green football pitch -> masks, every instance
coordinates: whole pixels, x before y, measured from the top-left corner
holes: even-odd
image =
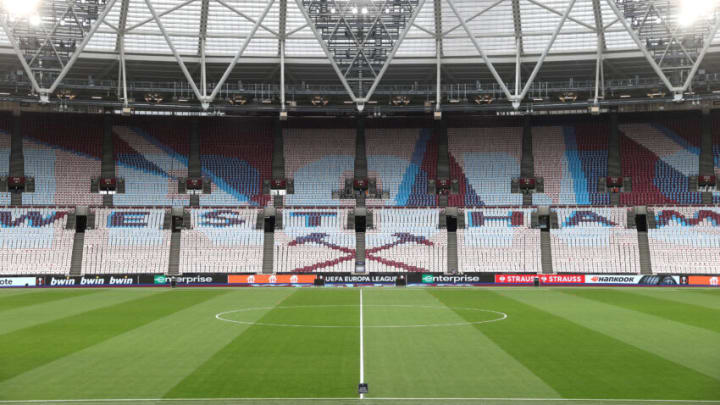
[[[463,404],[720,403],[720,289],[662,288],[203,288],[188,289],[119,288],[115,289],[64,289],[0,290],[0,403],[22,403],[64,400],[69,403],[185,404],[189,403],[334,404]],[[357,393],[362,372],[370,391],[362,400]]]

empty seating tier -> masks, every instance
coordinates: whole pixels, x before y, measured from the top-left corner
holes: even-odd
[[[599,178],[607,176],[608,158],[608,137],[609,129],[606,125],[596,124],[581,124],[574,126],[533,127],[533,156],[535,177],[544,179],[544,192],[533,194],[533,205],[606,205],[610,203],[609,195],[598,193]]]
[[[150,273],[166,273],[168,268],[170,249],[170,231],[162,229],[165,211],[161,209],[97,209],[95,213],[95,229],[87,230],[85,234],[82,268],[82,274],[113,274]]]
[[[687,207],[667,207],[665,208],[656,208],[654,212],[656,225],[656,229],[649,229],[648,236],[653,273],[666,274],[720,274],[720,269],[718,265],[720,258],[720,208],[714,207],[701,208]]]
[[[346,200],[332,199],[332,192],[343,189],[345,178],[353,179],[354,175],[355,145],[355,129],[289,129],[284,132],[285,176],[294,180],[294,194],[285,196],[285,204],[291,206],[337,206],[343,204],[353,204],[354,200]]]
[[[189,205],[189,195],[178,193],[178,177],[188,177],[189,131],[186,125],[173,121],[163,121],[145,125],[141,127],[119,126],[113,127],[114,148],[116,168],[116,176],[125,179],[125,194],[115,194],[112,202],[117,206],[156,206]]]
[[[689,176],[698,176],[700,151],[699,144],[700,133],[699,123],[692,120],[684,120],[682,124],[662,123],[625,124],[620,126],[623,135],[621,139],[621,155],[623,176],[632,178],[632,192],[621,194],[621,203],[629,205],[665,204],[701,204],[701,193],[689,191]],[[683,132],[677,129],[684,127]]]
[[[498,128],[448,128],[448,145],[450,157],[450,171],[452,179],[458,180],[459,186],[459,193],[450,196],[449,203],[453,206],[467,206],[522,205],[522,194],[511,194],[511,180],[520,176],[520,169],[522,145],[522,128],[516,127]]]
[[[408,207],[424,207],[437,205],[437,196],[428,194],[428,180],[437,178],[437,171],[438,147],[431,130],[427,129],[366,129],[366,149],[369,178],[377,178],[377,186],[379,190],[389,193],[389,199],[378,201],[368,201],[368,205],[378,205]]]
[[[274,271],[279,272],[352,272],[355,268],[355,258],[356,236],[354,229],[350,230],[345,229],[345,224],[349,211],[348,209],[286,209],[282,210],[284,230],[276,230],[274,236]]]
[[[12,274],[34,275],[47,274],[67,274],[70,270],[74,231],[65,229],[70,211],[58,209],[17,208],[9,209],[0,209],[0,273],[5,275]]]
[[[374,228],[366,233],[366,269],[370,272],[447,272],[447,232],[438,228],[439,209],[395,209],[387,208],[373,210]]]
[[[220,121],[201,121],[199,131],[201,141],[200,152],[202,175],[212,181],[211,194],[200,195],[200,205],[205,206],[266,206],[271,198],[262,193],[263,182],[272,178],[272,141],[271,126],[234,120]]]
[[[626,229],[627,223],[627,208],[577,208],[573,209],[556,209],[560,228],[551,230],[551,242],[553,270],[558,273],[639,273],[640,269],[637,231],[633,229]]]
[[[466,229],[458,231],[458,263],[461,272],[541,272],[540,231],[536,229],[530,229],[531,209],[481,209],[465,210]]]
[[[228,209],[192,209],[191,214],[191,230],[183,230],[181,234],[180,273],[217,273],[246,272],[261,272],[263,260],[263,245],[264,233],[254,227],[259,210],[255,209],[232,210]]]
[[[102,136],[103,128],[101,116],[59,115],[52,115],[31,115],[24,117],[22,129],[23,137],[24,175],[35,179],[35,192],[23,192],[22,199],[23,205],[101,205],[102,196],[89,192],[92,178],[100,176],[102,152]]]

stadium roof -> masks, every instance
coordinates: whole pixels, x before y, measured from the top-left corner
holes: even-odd
[[[434,84],[436,63],[443,65],[443,82],[495,81],[500,92],[503,81],[513,95],[516,72],[520,72],[520,89],[529,82],[536,63],[540,61],[538,80],[594,79],[596,61],[602,56],[604,78],[626,79],[658,73],[650,60],[651,43],[634,21],[667,27],[667,33],[656,47],[672,42],[673,37],[686,28],[675,14],[681,3],[709,4],[705,27],[695,30],[705,38],[714,37],[707,42],[708,57],[701,67],[709,72],[718,72],[719,52],[714,0],[358,0],[34,0],[45,4],[77,5],[93,2],[100,4],[100,16],[87,27],[81,39],[90,38],[82,52],[77,65],[68,70],[69,77],[117,78],[120,63],[127,65],[127,77],[132,80],[171,80],[192,78],[199,83],[206,68],[207,81],[217,82],[235,57],[238,64],[228,71],[227,80],[271,81],[279,79],[279,65],[287,66],[288,81],[330,84],[341,83],[327,50],[323,48],[317,22],[307,10],[324,2],[340,8],[366,4],[379,9],[395,3],[407,3],[407,31],[396,36],[397,49],[384,59],[390,60],[388,75],[383,78],[382,83],[421,81]],[[7,33],[13,31],[14,20],[8,19],[0,35],[0,67],[8,69],[19,65]],[[685,71],[674,83],[670,67],[658,66],[666,75],[671,88],[680,89],[694,62],[702,59],[703,44],[701,39],[681,69]],[[41,21],[34,21],[39,38],[53,35],[53,28],[59,20],[55,10],[53,15],[40,13]],[[628,13],[628,4],[640,11],[632,18]],[[75,63],[68,57],[60,67]],[[189,72],[183,72],[179,64],[185,64]]]

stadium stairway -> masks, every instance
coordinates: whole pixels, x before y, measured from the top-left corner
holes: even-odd
[[[458,253],[457,232],[447,232],[447,270],[450,274],[459,272]]]
[[[526,178],[534,178],[534,161],[533,152],[532,131],[532,127],[530,117],[526,116],[523,123],[522,153],[521,164],[521,177]],[[523,193],[523,205],[528,206],[532,205],[532,193]]]
[[[552,274],[553,272],[552,258],[551,239],[549,230],[544,230],[540,232],[541,240],[541,262],[542,270],[543,274]]]
[[[618,177],[622,176],[621,160],[620,155],[620,133],[618,127],[618,119],[617,112],[611,112],[610,117],[610,133],[608,139],[608,177]],[[620,203],[620,193],[610,193],[610,204],[617,207]]]
[[[108,117],[106,115],[105,119],[103,133],[102,155],[101,168],[101,177],[106,178],[116,177],[113,140],[113,129]],[[103,194],[103,206],[113,206],[113,196],[109,194]]]
[[[272,274],[274,269],[273,270],[274,250],[274,232],[264,232],[263,253],[263,259],[262,270],[263,274]]]
[[[652,266],[650,256],[648,234],[648,232],[644,231],[638,231],[638,237],[639,259],[640,264],[641,274],[652,274]]]
[[[198,128],[199,124],[198,120],[193,120],[190,135],[190,148],[188,164],[188,176],[195,179],[202,177],[202,173],[200,157],[200,145],[201,141]],[[199,207],[200,203],[200,195],[192,194],[190,197],[190,207]]]
[[[365,133],[365,120],[361,118],[357,120],[356,127],[356,146],[354,166],[354,178],[368,178],[367,159]],[[359,195],[356,199],[356,207],[365,207],[365,195]]]
[[[82,273],[82,263],[84,246],[84,242],[85,232],[75,232],[73,244],[71,259],[70,276],[80,276]]]
[[[447,121],[443,120],[435,121],[435,126],[434,128],[438,146],[437,175],[438,178],[450,179],[450,162],[448,148]],[[440,195],[438,199],[439,207],[443,208],[448,206],[448,199],[447,195]]]
[[[14,114],[13,127],[13,131],[11,135],[11,143],[10,160],[9,175],[15,177],[24,177],[24,163],[23,140],[21,129],[21,125],[22,115],[18,114]],[[14,192],[10,194],[11,200],[11,205],[16,206],[22,205],[22,193]]]
[[[361,262],[365,263],[366,256],[365,252],[366,246],[366,232],[356,232],[355,259],[356,263]]]
[[[702,123],[701,144],[701,148],[699,160],[699,175],[714,175],[713,139],[712,130],[712,120],[709,109],[704,108],[702,112]],[[713,192],[702,192],[702,204],[713,205]]]

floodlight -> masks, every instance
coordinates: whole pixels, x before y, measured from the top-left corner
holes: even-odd
[[[7,13],[16,18],[22,18],[30,16],[36,14],[40,1],[41,0],[2,0],[2,4],[3,8]]]

